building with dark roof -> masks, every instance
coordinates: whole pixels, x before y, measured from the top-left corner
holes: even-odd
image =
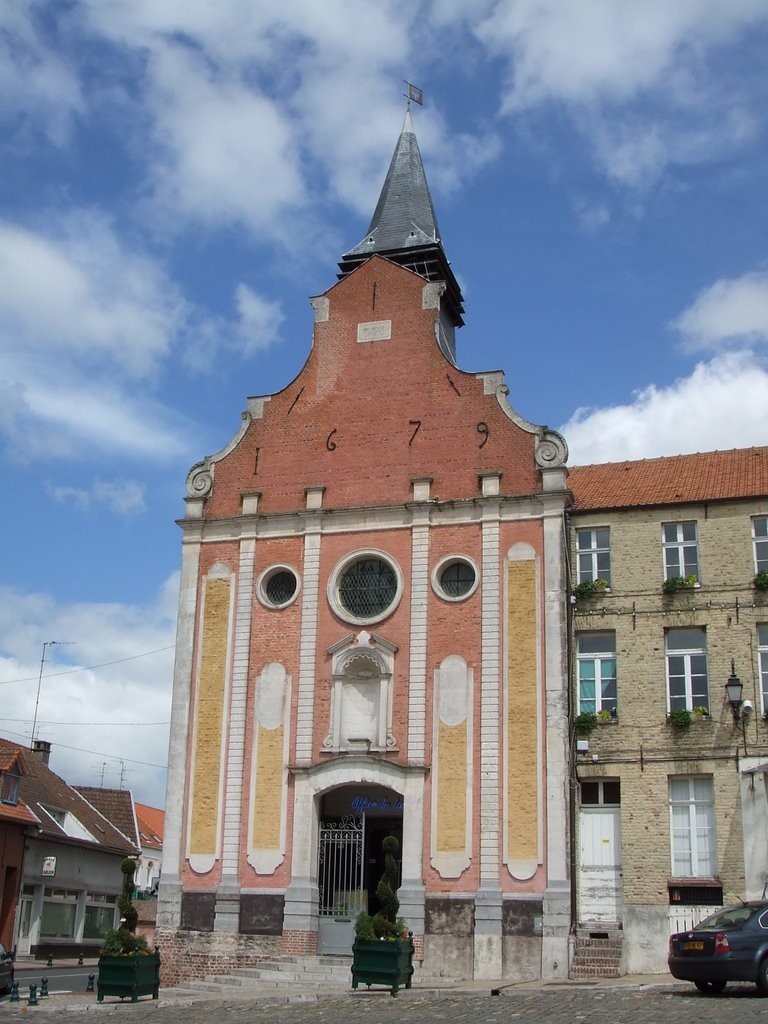
[[[82,793],[68,784],[48,767],[50,744],[36,740],[35,751],[0,738],[0,763],[11,763],[11,769],[3,769],[3,781],[17,768],[16,804],[3,800],[1,815],[9,814],[11,806],[25,810],[23,857],[15,891],[4,891],[4,901],[17,897],[12,914],[16,919],[14,939],[18,955],[97,954],[105,932],[118,924],[117,898],[123,878],[120,866],[125,857],[139,854],[135,831],[132,838],[107,817],[111,809],[121,807],[120,817],[130,793],[120,797],[103,795],[101,810]],[[94,791],[92,797],[109,791]]]
[[[725,900],[765,894],[768,875],[768,448],[566,468],[567,448],[561,435],[516,414],[502,372],[468,373],[458,369],[456,335],[464,320],[463,298],[446,254],[409,112],[367,232],[340,260],[337,284],[315,297],[312,348],[300,375],[277,394],[249,398],[238,433],[225,448],[193,465],[187,480],[163,866],[157,922],[167,984],[187,977],[203,963],[213,972],[256,961],[266,953],[349,953],[357,911],[375,911],[384,836],[401,841],[400,911],[414,937],[419,973],[511,980],[664,970],[668,934]]]
[[[223,450],[195,465],[188,475],[163,866],[157,921],[166,981],[182,977],[202,961],[212,970],[256,960],[266,952],[349,953],[358,910],[376,911],[383,839],[390,833],[401,841],[400,913],[413,933],[420,971],[470,977],[564,977],[567,972],[571,892],[568,878],[567,677],[563,530],[566,446],[560,434],[522,419],[510,405],[502,372],[470,373],[457,368],[456,333],[463,321],[462,297],[441,238],[411,118],[407,115],[368,231],[341,259],[338,283],[310,300],[315,314],[311,351],[300,375],[277,394],[250,398],[240,431]]]

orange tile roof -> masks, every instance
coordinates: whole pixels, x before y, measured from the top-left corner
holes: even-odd
[[[0,771],[6,771],[13,767],[19,760],[19,751],[12,748],[6,748],[0,747]]]
[[[574,497],[574,511],[680,504],[768,496],[768,447],[708,452],[651,459],[574,467],[569,470],[568,485]]]
[[[134,804],[140,834],[146,835],[148,842],[141,841],[143,845],[162,849],[164,822],[164,811],[150,806],[138,803]]]
[[[26,805],[23,800],[19,799],[17,805],[4,804],[0,804],[0,820],[19,822],[23,824],[39,824],[39,819]]]

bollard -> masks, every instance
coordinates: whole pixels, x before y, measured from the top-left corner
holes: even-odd
[[[11,987],[10,1002],[20,1002],[19,991],[19,981],[14,981]]]
[[[50,967],[53,966],[53,958],[52,953],[49,953],[46,966]]]
[[[93,992],[94,988],[95,974],[91,973],[88,976],[86,992]]]
[[[32,982],[29,986],[29,994],[27,1004],[29,1006],[34,1006],[38,1005],[37,994],[36,996],[37,985]]]
[[[40,990],[39,994],[41,998],[48,997],[48,977],[41,977],[41,983]]]
[[[79,955],[78,960],[78,966],[83,966],[84,961],[84,957],[82,951]]]

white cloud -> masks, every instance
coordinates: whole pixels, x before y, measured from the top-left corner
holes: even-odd
[[[569,444],[571,465],[646,458],[674,453],[684,453],[768,444],[768,370],[749,352],[727,354],[697,365],[691,375],[664,387],[651,385],[636,393],[631,404],[605,408],[580,410],[560,428]]]
[[[96,505],[105,505],[118,515],[134,515],[145,511],[144,488],[139,482],[131,480],[95,480],[89,489],[66,486],[49,485],[48,490],[57,502],[64,504],[70,504],[84,512]]]
[[[10,223],[0,223],[0,350],[45,353],[47,358],[64,359],[68,363],[86,363],[90,372],[100,367],[119,367],[123,373],[138,377],[149,375],[168,351],[174,334],[182,321],[184,303],[154,260],[121,245],[110,224],[96,212],[72,212],[44,235]]]
[[[96,212],[71,210],[66,216],[48,217],[45,232],[0,221],[0,394],[0,429],[14,458],[81,457],[89,453],[117,452],[142,458],[171,459],[185,452],[192,441],[177,413],[172,414],[153,398],[169,359],[193,329],[204,334],[219,328],[224,335],[238,331],[238,318],[217,324],[186,300],[158,262],[142,250],[125,244],[110,222]]]
[[[228,69],[218,71],[203,57],[174,44],[157,43],[149,65],[149,80],[146,98],[152,109],[157,150],[150,175],[155,210],[171,207],[188,219],[203,221],[218,228],[233,223],[245,223],[253,232],[276,227],[290,211],[306,199],[296,129],[280,104],[246,85]]]
[[[591,140],[598,163],[612,180],[629,186],[646,187],[670,165],[718,159],[755,134],[759,110],[745,83],[737,86],[711,73],[710,54],[722,50],[758,24],[768,22],[768,12],[762,0],[739,0],[725,5],[719,0],[646,0],[641,4],[606,3],[601,0],[499,0],[491,14],[474,27],[490,53],[508,61],[508,81],[501,111],[514,115],[553,103],[564,106],[581,132]]]
[[[123,758],[126,784],[140,801],[163,807],[173,660],[178,575],[172,575],[145,608],[117,603],[60,605],[48,595],[0,587],[0,695],[3,705],[3,736],[28,743],[34,716],[43,637],[62,643],[47,648],[40,693],[37,736],[53,742],[51,768],[72,784],[98,784],[105,764],[104,784],[117,786]]]
[[[768,342],[768,272],[752,272],[735,279],[721,279],[699,293],[692,305],[670,324],[682,334],[691,349],[704,349],[734,342],[752,344]]]
[[[288,5],[228,0],[212,5],[199,1],[116,0],[108,5],[90,0],[81,7],[84,25],[98,37],[134,53],[146,54],[138,84],[140,101],[151,122],[156,147],[141,154],[149,162],[148,179],[154,223],[160,216],[167,231],[182,222],[201,222],[218,228],[236,223],[286,246],[300,230],[304,246],[323,235],[316,224],[317,206],[309,208],[308,197],[326,192],[362,213],[370,214],[403,109],[402,90],[392,86],[402,78],[402,69],[430,60],[431,31],[426,3],[405,7],[392,0],[357,0],[352,14],[347,0],[295,0]],[[448,191],[498,154],[500,142],[487,127],[461,138],[450,137],[434,103],[419,115],[419,139],[424,150],[434,157],[433,187]],[[437,18],[444,27],[456,13],[441,11]]]
[[[720,0],[646,0],[641,4],[606,3],[601,0],[499,0],[491,16],[478,26],[478,34],[495,53],[512,58],[509,88],[505,101],[506,109],[523,109],[547,100],[584,103],[625,101],[646,90],[656,88],[662,80],[673,85],[678,96],[693,86],[691,76],[702,69],[702,58],[708,47],[726,43],[756,23],[767,20],[766,9],[761,0],[737,0],[725,6]]]
[[[69,139],[75,117],[83,115],[85,106],[77,75],[62,56],[43,41],[37,26],[38,12],[43,5],[37,0],[18,3],[13,0],[1,0],[0,5],[0,123],[4,122],[12,140],[18,145],[26,145],[25,137],[37,124],[54,145],[61,146]]]
[[[237,286],[235,297],[240,320],[237,332],[241,342],[242,354],[249,355],[274,343],[278,337],[279,329],[284,317],[279,303],[269,300],[258,294],[250,287],[242,283]]]

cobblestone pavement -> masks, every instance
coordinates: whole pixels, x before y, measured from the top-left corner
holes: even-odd
[[[189,999],[169,993],[157,1001],[143,999],[136,1003],[113,1001],[85,1003],[82,997],[52,996],[38,1007],[3,1002],[0,1006],[0,1024],[11,1024],[20,1020],[27,1024],[36,1016],[42,1024],[123,1024],[306,1024],[502,1024],[692,1024],[719,1024],[729,1017],[742,1024],[765,1024],[768,1001],[759,997],[754,986],[733,985],[717,998],[700,995],[692,986],[650,986],[562,985],[554,984],[535,989],[509,987],[492,996],[489,989],[479,993],[403,991],[394,999],[384,990],[373,990],[303,1002],[266,1003],[217,998]]]

